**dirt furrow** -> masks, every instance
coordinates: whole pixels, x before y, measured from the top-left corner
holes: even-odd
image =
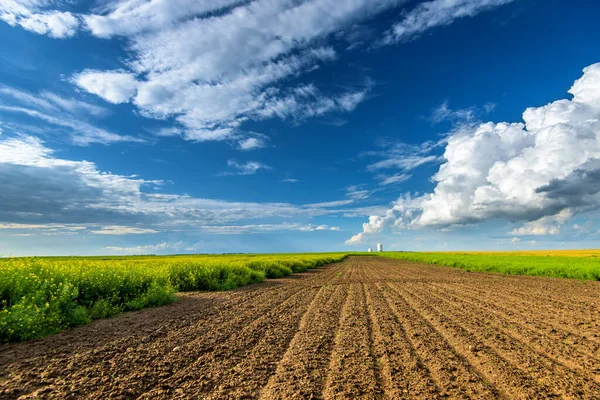
[[[336,399],[359,398],[378,396],[380,392],[377,369],[372,353],[372,347],[369,324],[362,285],[353,282],[349,289],[348,298],[342,310],[340,323],[334,341],[334,346],[331,356],[324,394],[325,399]]]
[[[247,307],[231,306],[217,307],[213,316],[214,322],[221,326],[218,330],[204,324],[197,324],[171,332],[165,332],[164,336],[152,342],[144,343],[143,339],[135,348],[133,343],[123,349],[118,346],[104,350],[109,358],[101,365],[93,365],[73,374],[73,379],[86,378],[82,385],[76,388],[78,392],[98,396],[104,393],[119,393],[138,396],[146,391],[146,382],[152,382],[177,381],[177,375],[210,357],[212,353],[221,351],[224,344],[230,343],[231,339],[240,329],[264,321],[268,313],[278,313],[280,308],[296,296],[298,290],[283,290],[278,293],[265,298],[261,296],[253,299]],[[57,391],[71,392],[72,388],[56,385]],[[171,385],[165,385],[165,391]],[[149,364],[153,368],[146,368]]]
[[[467,359],[455,349],[451,342],[422,315],[387,285],[377,285],[383,290],[384,296],[391,309],[405,328],[407,334],[407,338],[423,362],[431,372],[432,377],[440,391],[441,395],[456,398],[491,398],[506,397],[491,384],[485,375],[481,375]]]
[[[459,310],[470,309],[479,309],[475,316],[485,316],[488,325],[495,329],[506,330],[514,332],[529,346],[539,352],[552,355],[556,362],[567,365],[572,369],[581,369],[593,372],[595,367],[600,366],[600,347],[585,335],[561,329],[561,325],[556,323],[548,324],[548,318],[542,319],[530,313],[516,313],[482,299],[475,300],[462,296],[460,292],[448,289],[441,289],[433,285],[428,288],[429,293]],[[579,342],[584,343],[588,342],[585,346],[575,347],[570,344]],[[600,369],[593,378],[600,383]]]
[[[518,316],[526,314],[530,317],[525,321],[534,326],[550,326],[554,329],[558,327],[572,335],[586,336],[589,340],[596,341],[600,346],[600,337],[592,335],[600,330],[600,321],[597,321],[599,307],[593,307],[582,310],[574,310],[571,304],[566,310],[561,305],[543,296],[536,301],[534,295],[530,295],[519,298],[504,295],[500,290],[489,292],[466,285],[432,284],[453,293],[498,310],[505,315],[514,315]],[[573,315],[577,315],[577,319],[573,319]]]
[[[373,322],[374,354],[381,364],[382,386],[387,399],[394,399],[411,397],[418,398],[429,398],[436,397],[441,392],[433,379],[432,374],[408,339],[407,334],[402,323],[391,309],[380,288],[370,283],[367,287],[367,306]]]
[[[260,397],[266,399],[309,398],[320,397],[324,386],[335,334],[339,327],[341,310],[347,298],[348,285],[335,285],[330,287],[325,287],[318,301],[314,302],[302,319],[297,333],[292,340],[287,351],[279,363],[275,373],[263,389]]]
[[[264,385],[297,329],[298,322],[306,308],[317,293],[318,289],[305,289],[291,296],[276,308],[260,315],[261,317],[244,326],[239,326],[228,339],[222,342],[212,351],[204,352],[189,365],[174,375],[161,380],[160,386],[144,394],[141,398],[171,397],[177,393],[192,397],[211,398],[222,398],[224,394],[242,397],[256,392]],[[186,346],[185,352],[191,346]]]
[[[400,288],[394,285],[394,290],[401,294],[414,307],[419,309],[422,314],[454,340],[458,349],[484,372],[494,384],[514,397],[520,393],[527,393],[527,397],[536,396],[550,397],[558,395],[577,396],[584,392],[581,388],[587,388],[587,392],[595,393],[594,382],[582,377],[560,364],[534,351],[525,343],[516,339],[511,335],[501,330],[490,329],[478,316],[476,312],[469,314],[468,308],[465,313],[470,315],[463,318],[461,310],[454,308],[448,309],[452,305],[444,304],[434,298],[424,298],[423,293],[427,293],[425,288],[412,291],[406,287]],[[464,323],[470,321],[469,325]]]

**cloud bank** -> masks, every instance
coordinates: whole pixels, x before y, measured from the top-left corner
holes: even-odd
[[[354,204],[348,200],[298,205],[287,203],[265,202],[242,202],[192,197],[187,195],[163,193],[164,182],[102,171],[94,163],[87,161],[75,161],[60,158],[38,138],[29,136],[13,137],[0,137],[0,205],[0,229],[8,229],[42,233],[84,231],[96,235],[131,235],[152,234],[165,231],[178,231],[220,233],[277,230],[335,231],[339,228],[322,225],[291,223],[290,219],[309,220],[314,217],[344,213],[353,210],[346,208]],[[237,174],[253,173],[265,167],[247,164],[236,164]],[[283,222],[273,223],[274,219]]]

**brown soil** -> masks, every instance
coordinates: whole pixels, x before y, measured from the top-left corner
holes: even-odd
[[[147,399],[196,398],[210,399],[235,398],[289,399],[294,398],[355,398],[378,399],[418,398],[600,398],[600,282],[591,282],[464,272],[455,269],[374,257],[352,257],[343,262],[301,274],[228,292],[181,294],[179,303],[105,319],[40,340],[0,346],[0,398],[143,398]]]

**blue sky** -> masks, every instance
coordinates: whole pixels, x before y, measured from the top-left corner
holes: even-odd
[[[363,250],[381,241],[386,249],[411,250],[564,248],[598,247],[600,192],[600,63],[599,4],[556,0],[251,0],[107,0],[85,1],[49,0],[4,0],[0,6],[0,255],[193,253]]]

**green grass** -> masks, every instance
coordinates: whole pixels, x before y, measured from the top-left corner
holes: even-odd
[[[45,257],[0,259],[0,342],[21,341],[40,337],[57,332],[68,327],[85,324],[94,319],[112,316],[122,312],[167,304],[176,300],[175,293],[179,291],[213,290],[226,290],[261,281],[267,278],[276,278],[341,260],[347,255],[341,253],[325,254],[263,255],[134,256],[130,257]]]
[[[420,262],[463,269],[467,271],[492,272],[515,275],[523,275],[568,278],[586,280],[600,280],[600,259],[596,258],[556,256],[539,256],[496,253],[498,254],[440,253],[386,252],[378,254],[384,257]]]

